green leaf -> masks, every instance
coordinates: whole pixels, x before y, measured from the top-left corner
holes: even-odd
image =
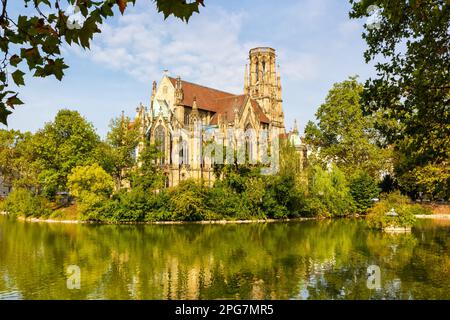
[[[22,60],[23,59],[19,57],[19,56],[15,54],[16,55],[11,56],[10,60],[10,64],[15,67],[17,67],[17,66]]]
[[[25,73],[18,69],[14,72],[12,73],[12,77],[16,85],[21,86],[19,85],[24,85],[24,79],[23,77]]]
[[[12,113],[11,111],[6,109],[6,107],[4,103],[0,103],[0,123],[7,125],[7,119],[8,115]]]
[[[176,17],[182,20],[187,22],[194,12],[199,12],[198,8],[200,3],[203,5],[203,1],[198,1],[190,3],[185,2],[180,0],[156,0],[158,11],[163,13],[165,19],[172,15],[172,14]]]
[[[7,99],[6,104],[12,108],[14,108],[15,105],[23,105],[23,102],[16,96],[18,96],[17,92],[16,94],[12,96]]]

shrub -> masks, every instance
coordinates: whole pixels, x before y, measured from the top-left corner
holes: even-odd
[[[67,185],[72,195],[77,198],[82,220],[107,221],[116,221],[116,219],[112,218],[112,213],[116,211],[116,207],[114,201],[108,201],[114,187],[114,182],[111,176],[101,167],[97,164],[91,164],[93,165],[79,166],[73,169],[71,173],[68,177]]]
[[[2,204],[2,210],[13,216],[23,216],[27,217],[31,216],[36,217],[46,217],[51,214],[51,210],[48,202],[44,197],[37,195],[30,191],[26,189],[22,188],[17,188],[13,190]]]
[[[106,209],[114,204],[110,202],[102,196],[94,193],[85,191],[80,194],[78,203],[78,207],[81,214],[81,220],[101,221],[107,221],[107,212],[111,211]]]
[[[205,188],[199,182],[192,180],[186,180],[179,184],[177,187],[173,188],[169,191],[170,199],[168,205],[168,209],[172,214],[173,220],[196,221],[205,219],[209,214],[204,206],[206,195]]]
[[[277,176],[267,176],[266,179],[265,193],[262,204],[263,210],[269,218],[286,218],[299,216],[304,211],[305,205],[305,195],[303,190],[301,190],[293,175],[279,175]]]
[[[314,166],[309,173],[309,197],[306,210],[310,215],[323,216],[345,216],[354,212],[354,202],[349,189],[347,181],[342,171],[341,171],[335,166],[329,171],[323,169],[319,166]]]
[[[114,182],[111,176],[101,167],[96,163],[92,165],[83,166],[79,166],[73,169],[71,173],[68,177],[68,181],[67,185],[71,193],[74,197],[80,198],[83,192],[89,192],[101,196],[109,197],[113,190],[114,186]]]
[[[378,197],[380,190],[377,185],[376,181],[366,172],[362,172],[350,181],[350,193],[355,203],[356,212],[361,213],[365,213],[373,204],[372,199]]]
[[[214,219],[226,218],[235,219],[252,219],[252,213],[247,200],[243,196],[224,184],[219,180],[208,192],[205,205],[209,212],[210,216]]]
[[[398,191],[387,195],[386,199],[383,199],[368,211],[367,220],[369,227],[376,229],[382,229],[388,227],[411,227],[414,223],[416,219],[415,216],[415,212],[417,212],[417,206],[410,204],[409,200],[406,196],[402,196]],[[398,216],[391,216],[386,214],[393,209],[394,209]]]
[[[413,204],[410,209],[413,214],[416,215],[430,215],[432,214],[432,210],[423,206],[419,204]]]

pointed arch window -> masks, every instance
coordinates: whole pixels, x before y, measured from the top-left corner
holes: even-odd
[[[250,123],[246,123],[248,124],[245,127],[245,156],[246,162],[251,163],[249,164],[254,164],[256,163],[255,154],[257,141],[256,140],[256,133],[254,129]]]
[[[166,147],[165,149],[166,142],[166,132],[165,128],[161,125],[159,125],[155,130],[155,142],[159,151],[160,151],[161,155],[159,159],[159,164],[164,164]]]

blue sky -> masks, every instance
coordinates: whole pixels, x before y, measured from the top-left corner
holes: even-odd
[[[299,0],[295,1],[229,0],[205,0],[206,6],[186,24],[174,18],[164,20],[161,14],[157,14],[153,0],[138,0],[136,6],[127,8],[124,16],[117,14],[102,27],[103,33],[95,36],[91,51],[85,51],[75,46],[65,46],[63,51],[66,62],[70,67],[61,82],[51,78],[45,79],[26,77],[26,86],[20,88],[20,96],[26,105],[18,107],[9,120],[9,128],[34,131],[53,119],[59,109],[66,108],[77,110],[94,124],[101,136],[106,135],[110,119],[117,116],[124,110],[127,115],[133,116],[139,103],[149,105],[152,81],[161,79],[165,68],[173,76],[180,75],[183,79],[237,93],[243,92],[244,70],[250,48],[258,46],[270,46],[276,49],[281,70],[286,128],[290,129],[296,118],[302,131],[308,120],[314,120],[314,115],[333,83],[343,80],[352,75],[359,75],[361,82],[375,73],[373,66],[365,64],[363,54],[366,46],[361,37],[364,21],[349,20],[348,15],[350,8],[347,0]],[[20,2],[14,2],[12,9],[16,14],[21,12]]]

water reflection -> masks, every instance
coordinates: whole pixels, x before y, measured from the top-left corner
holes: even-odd
[[[0,299],[253,299],[449,299],[450,278],[449,225],[426,221],[414,229],[412,234],[390,235],[368,230],[364,222],[349,220],[240,225],[128,225],[124,226],[104,225],[71,225],[24,223],[0,217]],[[379,265],[381,272],[381,288],[371,290],[366,287],[368,265]],[[79,266],[81,271],[81,286],[79,290],[68,290],[66,269],[72,265]]]

